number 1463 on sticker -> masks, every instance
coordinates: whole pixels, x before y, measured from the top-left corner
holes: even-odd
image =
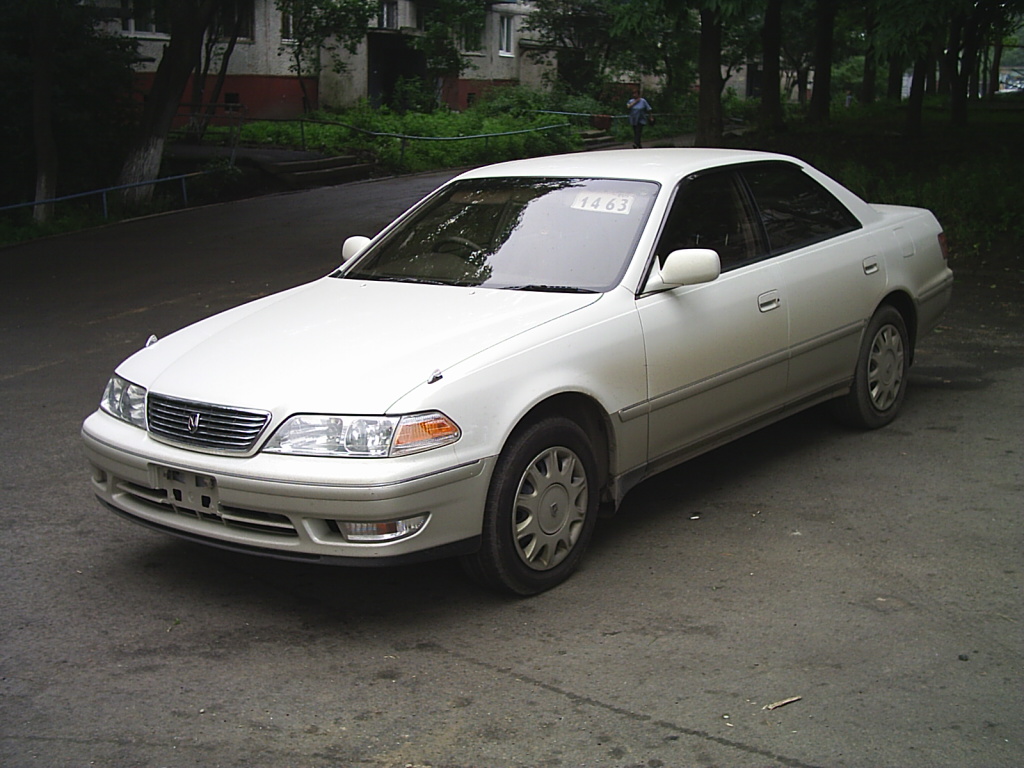
[[[634,195],[599,194],[589,193],[578,193],[571,206],[572,209],[617,214],[629,214],[634,200]]]

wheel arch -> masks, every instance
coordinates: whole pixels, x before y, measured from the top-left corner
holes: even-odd
[[[910,345],[910,362],[913,363],[917,340],[918,326],[917,308],[911,296],[903,290],[897,290],[890,293],[879,303],[879,307],[886,305],[891,306],[898,311],[903,318],[906,327]]]
[[[614,443],[610,420],[607,413],[594,398],[579,392],[564,392],[549,396],[536,404],[524,414],[510,434],[506,444],[516,433],[530,425],[545,418],[556,416],[567,418],[575,423],[585,432],[592,448],[598,471],[598,486],[600,490],[602,509],[611,503],[609,488]]]

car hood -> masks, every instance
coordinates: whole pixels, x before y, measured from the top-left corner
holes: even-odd
[[[295,412],[384,413],[404,394],[467,358],[516,335],[597,301],[600,294],[563,294],[326,278],[246,304],[199,322],[165,338],[137,353],[118,368],[119,375],[160,394],[208,403],[271,411],[281,417]]]

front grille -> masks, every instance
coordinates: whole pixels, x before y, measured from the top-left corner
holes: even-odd
[[[147,418],[149,431],[154,435],[170,441],[208,450],[238,452],[246,452],[252,449],[269,420],[269,413],[183,400],[150,393],[147,402]]]

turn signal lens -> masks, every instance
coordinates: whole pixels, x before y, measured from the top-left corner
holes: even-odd
[[[402,417],[392,443],[391,456],[397,456],[422,451],[442,446],[457,441],[461,435],[459,427],[446,416],[438,412]]]

